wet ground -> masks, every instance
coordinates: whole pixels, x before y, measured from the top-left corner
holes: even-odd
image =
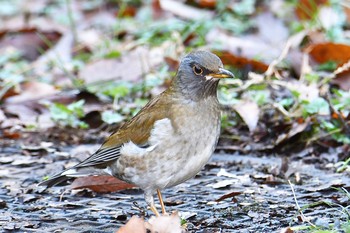
[[[348,175],[335,173],[331,164],[319,158],[315,159],[308,155],[296,155],[289,158],[289,162],[282,163],[282,159],[274,155],[264,156],[229,154],[218,151],[200,174],[188,181],[164,192],[168,212],[178,210],[187,222],[188,232],[278,232],[283,228],[290,226],[310,225],[301,220],[290,184],[285,177],[289,177],[294,185],[296,199],[304,214],[311,223],[327,227],[332,223],[341,233],[340,225],[347,217],[341,208],[350,205],[349,199],[339,188],[349,189],[350,180]],[[0,149],[0,225],[3,232],[114,232],[134,215],[149,217],[151,211],[147,211],[142,192],[136,188],[108,194],[100,194],[85,190],[81,191],[70,191],[69,186],[55,187],[46,190],[35,185],[45,176],[59,171],[68,164],[74,164],[87,155],[79,152],[86,150],[92,151],[96,146],[90,146],[76,148],[61,148],[49,143],[36,147],[23,147],[16,143],[8,143]]]

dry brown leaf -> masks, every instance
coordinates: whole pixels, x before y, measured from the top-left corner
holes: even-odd
[[[236,112],[237,112],[246,124],[248,127],[250,132],[252,132],[256,129],[258,122],[259,118],[260,110],[258,106],[255,102],[249,101],[241,101],[241,102],[235,105],[234,108]]]
[[[133,216],[127,223],[127,224],[121,227],[116,233],[146,233],[147,231],[146,227],[145,226],[145,222],[143,219],[136,216]]]
[[[288,228],[284,228],[280,230],[280,233],[292,233],[295,231],[290,228],[292,227],[286,227]]]
[[[237,192],[233,191],[235,192],[231,192],[227,194],[222,195],[221,197],[214,201],[219,202],[220,202],[228,198],[236,199],[235,198],[235,197],[242,194],[242,192]]]
[[[350,6],[347,4],[343,4],[343,9],[346,16],[347,21],[349,24],[350,20]]]
[[[32,81],[31,82],[27,82],[23,83],[20,87],[21,91],[20,91],[19,95],[12,96],[7,98],[5,102],[5,103],[10,104],[20,103],[23,102],[27,102],[31,100],[36,100],[40,99],[57,94],[59,91],[53,86],[49,84],[44,83],[40,82]]]
[[[215,9],[217,2],[216,0],[196,0],[195,2],[201,7],[209,8],[214,9]]]
[[[37,118],[39,115],[39,113],[38,112],[34,110],[33,106],[22,104],[9,104],[11,105],[6,105],[4,109],[6,113],[14,115],[18,117],[19,118],[22,125],[36,125],[37,119]]]
[[[326,42],[328,43],[323,43],[311,45],[308,50],[311,57],[318,63],[323,63],[331,61],[336,62],[339,68],[350,60],[350,46],[345,44],[338,44],[330,42]],[[342,89],[346,91],[350,89],[350,71],[347,67],[344,70],[336,74],[336,78],[332,79],[332,83],[336,84]]]
[[[304,131],[309,124],[311,122],[307,119],[306,121],[302,123],[294,122],[291,127],[291,128],[288,133],[284,133],[280,134],[275,143],[275,145],[277,145],[283,142],[300,133]]]
[[[236,67],[240,69],[248,69],[253,71],[260,72],[262,73],[266,71],[268,67],[268,65],[258,61],[242,57],[240,57],[230,53],[231,52],[223,52],[215,51],[215,52],[221,59],[225,65],[230,65]]]
[[[278,57],[283,49],[283,44],[279,45],[275,44],[269,44],[264,41],[256,35],[247,35],[240,37],[236,37],[229,35],[225,32],[219,29],[215,28],[208,32],[206,36],[206,40],[208,44],[220,44],[228,51],[232,54],[234,54],[237,56],[249,59],[253,59],[257,57],[261,58],[261,62],[268,64]]]
[[[19,50],[24,58],[30,61],[34,60],[41,55],[41,52],[47,50],[50,45],[45,41],[50,41],[50,43],[54,44],[58,41],[61,36],[61,33],[57,31],[40,31],[36,28],[23,28],[17,31],[12,31],[4,30],[0,31],[0,35],[1,39],[0,44],[0,48],[10,47],[8,46],[14,47]]]
[[[13,139],[15,140],[21,138],[21,133],[16,131],[7,130],[3,130],[3,135],[1,135],[5,138]]]
[[[72,189],[81,189],[86,188],[90,189],[95,192],[102,193],[114,192],[116,191],[128,189],[135,187],[134,185],[127,183],[116,178],[111,176],[105,175],[102,175],[98,176],[92,176],[82,177],[75,179],[71,186]]]
[[[338,85],[342,90],[349,91],[350,89],[350,71],[348,70],[349,71],[345,71],[337,75],[337,77],[331,80],[332,83]]]
[[[327,62],[332,61],[336,62],[338,65],[342,65],[350,59],[350,46],[345,44],[338,44],[330,42],[325,43],[317,44],[316,44],[307,49],[309,53],[314,60],[319,63],[323,63]]]

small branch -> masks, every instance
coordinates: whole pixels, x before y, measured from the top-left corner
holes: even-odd
[[[71,5],[72,4],[71,0],[66,0],[66,4],[67,8],[68,18],[70,25],[73,36],[73,41],[75,46],[77,43],[77,34],[76,25],[74,19],[73,13]]]
[[[299,33],[290,37],[287,41],[285,46],[280,55],[277,59],[273,60],[264,74],[265,74],[265,76],[269,77],[273,74],[276,73],[276,68],[275,68],[282,60],[286,58],[290,49],[297,44],[300,44],[302,37],[303,39],[306,34],[305,31],[303,31]]]
[[[296,204],[298,212],[299,212],[303,222],[305,222],[309,223],[312,227],[316,227],[315,225],[311,223],[303,213],[298,203],[295,193],[293,185],[290,181],[289,179],[288,182],[291,188],[293,194],[294,200]]]

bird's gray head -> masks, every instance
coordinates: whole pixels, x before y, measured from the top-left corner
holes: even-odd
[[[223,68],[223,64],[219,57],[214,54],[210,52],[204,51],[196,51],[190,53],[184,57],[181,61],[177,74],[174,80],[174,84],[179,90],[184,95],[194,101],[198,101],[204,98],[211,96],[216,96],[217,88],[218,83],[221,78],[231,78],[235,76],[231,73]]]

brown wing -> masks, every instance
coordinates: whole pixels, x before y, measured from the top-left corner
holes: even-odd
[[[152,100],[139,111],[131,120],[127,122],[116,132],[111,135],[103,144],[100,149],[88,158],[75,166],[75,168],[79,168],[83,167],[94,166],[101,168],[105,167],[117,159],[120,155],[120,149],[123,144],[127,142],[131,141],[141,146],[146,145],[150,136],[150,133],[153,128],[155,121],[166,118],[172,119],[171,115],[170,106],[172,103],[171,98],[169,98],[169,92],[166,91]]]

